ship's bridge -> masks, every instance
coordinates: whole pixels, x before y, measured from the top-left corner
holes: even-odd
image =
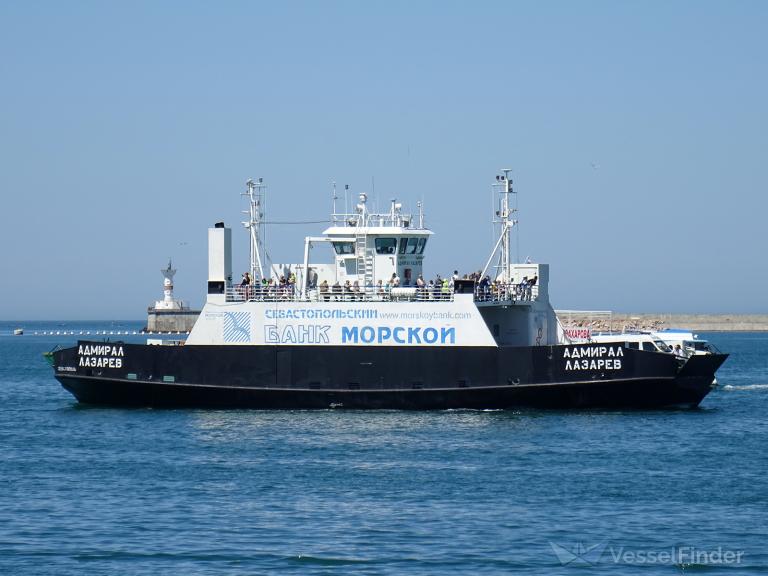
[[[423,263],[427,241],[432,232],[425,229],[413,229],[400,226],[369,226],[357,228],[333,226],[323,232],[333,249],[335,263],[333,271],[327,270],[323,277],[327,277],[329,281],[344,283],[348,280],[352,282],[356,281],[362,286],[378,285],[380,279],[382,284],[392,283],[393,278],[399,278],[398,284],[403,287],[416,286],[417,279],[423,272]],[[321,283],[323,278],[317,278]]]
[[[367,194],[360,194],[356,210],[351,213],[333,213],[331,226],[319,237],[306,237],[305,242],[305,264],[277,264],[273,273],[276,277],[295,275],[297,286],[306,286],[308,291],[326,286],[358,286],[360,290],[379,288],[416,288],[419,276],[423,274],[423,262],[428,240],[433,233],[425,227],[420,202],[418,216],[404,213],[401,204],[392,199],[389,211],[384,213],[368,212]],[[331,244],[333,258],[333,264],[315,263],[312,258],[312,249],[323,243]],[[309,271],[305,284],[303,270]]]

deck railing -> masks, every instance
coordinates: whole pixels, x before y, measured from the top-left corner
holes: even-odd
[[[310,301],[319,302],[444,302],[455,300],[452,286],[447,291],[441,287],[435,289],[414,287],[387,288],[369,287],[349,288],[344,286],[330,287],[326,290],[317,287],[309,289],[304,296],[292,284],[268,286],[238,285],[226,289],[226,302],[260,301],[275,302],[285,301],[290,302]],[[538,286],[528,286],[517,284],[496,284],[489,286],[475,285],[474,300],[478,302],[524,302],[538,299]]]
[[[538,285],[520,284],[508,283],[510,284],[502,284],[499,283],[488,286],[476,286],[475,291],[475,301],[484,302],[519,302],[534,301],[538,299],[539,294]]]

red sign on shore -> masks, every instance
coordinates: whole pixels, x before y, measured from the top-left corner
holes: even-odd
[[[564,328],[564,332],[567,337],[571,339],[591,339],[591,328],[577,327],[568,327]]]

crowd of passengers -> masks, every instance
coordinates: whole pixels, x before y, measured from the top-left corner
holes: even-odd
[[[337,281],[332,285],[326,280],[309,287],[318,290],[320,301],[339,300],[364,300],[374,298],[380,300],[389,300],[392,296],[392,290],[403,287],[416,288],[416,300],[429,301],[451,300],[454,290],[454,285],[458,280],[472,281],[474,285],[475,298],[480,301],[495,300],[531,300],[538,279],[535,275],[530,278],[524,276],[520,283],[504,283],[494,280],[478,271],[460,276],[456,270],[452,276],[443,278],[439,273],[435,279],[425,280],[420,273],[414,284],[403,283],[395,272],[385,283],[381,278],[374,284],[370,282],[362,287],[358,280],[347,280],[342,284]],[[245,272],[236,291],[242,299],[292,300],[296,292],[296,276],[292,273],[288,277],[282,276],[277,280],[273,278],[257,280],[252,279],[249,272]]]
[[[241,298],[245,299],[292,300],[296,292],[296,276],[292,272],[287,278],[284,276],[280,276],[279,280],[272,278],[253,279],[249,272],[244,272],[240,283],[236,288],[236,292]]]

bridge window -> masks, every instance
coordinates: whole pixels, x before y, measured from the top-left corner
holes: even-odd
[[[400,242],[399,254],[405,254],[409,255],[414,254],[420,254],[419,246],[423,252],[423,243],[420,243],[422,239],[415,237],[410,238],[402,238]]]
[[[416,250],[416,254],[422,254],[424,250],[427,240],[426,236],[418,239],[418,244]]]
[[[408,238],[408,242],[406,250],[406,254],[416,254],[420,239],[416,237]]]
[[[377,254],[394,254],[396,249],[397,239],[395,238],[375,238],[375,248]]]
[[[337,255],[342,255],[355,254],[355,245],[351,242],[333,242],[333,247]]]

